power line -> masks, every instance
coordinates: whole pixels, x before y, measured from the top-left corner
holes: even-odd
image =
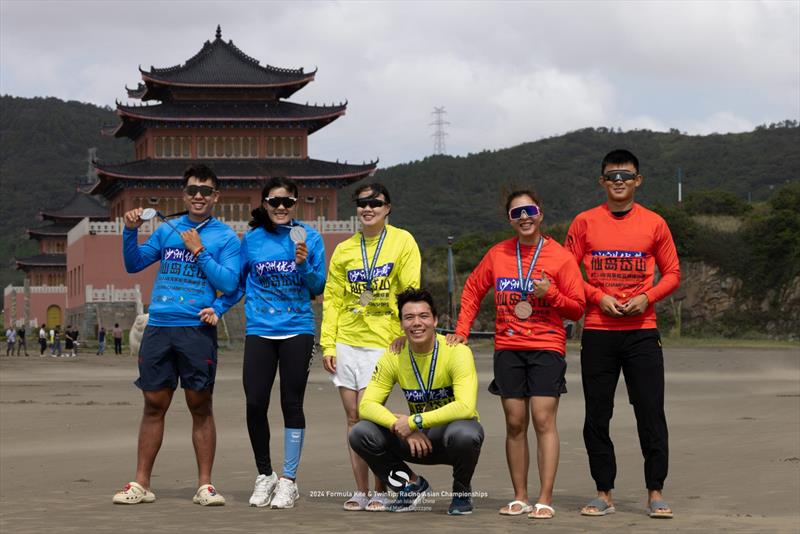
[[[435,132],[430,136],[434,138],[434,155],[442,155],[446,154],[445,136],[449,135],[445,132],[444,126],[451,124],[443,118],[447,113],[444,106],[440,107],[434,107],[434,111],[430,113],[435,116],[433,122],[428,125],[437,127],[436,128]]]

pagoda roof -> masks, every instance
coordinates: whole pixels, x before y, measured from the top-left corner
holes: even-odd
[[[260,182],[274,176],[285,176],[306,184],[315,183],[322,185],[343,186],[361,179],[374,173],[378,162],[355,164],[332,162],[307,158],[237,159],[202,159],[198,160],[178,159],[156,159],[149,158],[118,164],[94,164],[100,180],[92,189],[91,194],[103,194],[110,198],[114,193],[114,184],[119,181],[150,182],[176,182],[182,179],[184,170],[191,164],[203,163],[213,169],[222,183],[223,188],[236,182]]]
[[[33,228],[26,230],[30,237],[46,237],[61,236],[66,237],[68,232],[73,228],[78,221],[73,222],[63,223],[54,223],[36,228]],[[106,218],[108,215],[106,212]]]
[[[67,262],[66,259],[66,254],[38,254],[38,255],[21,258],[16,258],[17,269],[23,269],[26,267],[57,267],[61,266],[66,267]]]
[[[100,200],[80,190],[76,190],[73,195],[65,204],[58,208],[54,209],[43,210],[41,213],[42,219],[59,221],[68,220],[75,220],[75,224],[81,219],[87,217],[93,220],[108,219],[109,217],[108,208],[104,206]]]
[[[218,25],[215,41],[206,41],[200,51],[183,63],[171,67],[159,68],[151,66],[149,71],[139,68],[146,87],[140,86],[132,92],[140,98],[147,99],[151,84],[202,88],[276,88],[283,87],[292,88],[292,93],[301,88],[314,79],[316,70],[306,73],[303,68],[293,69],[275,67],[267,64],[262,64],[242,51],[230,40],[226,42],[222,38],[221,30]]]
[[[327,105],[312,105],[278,101],[201,102],[172,101],[153,105],[123,105],[117,102],[117,113],[123,121],[115,129],[109,132],[116,137],[137,137],[141,132],[140,122],[173,123],[259,123],[262,127],[265,123],[282,125],[289,123],[303,123],[310,134],[323,127],[345,114],[347,103]]]

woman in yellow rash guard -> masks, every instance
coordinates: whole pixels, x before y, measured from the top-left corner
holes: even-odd
[[[391,209],[390,193],[382,184],[374,183],[359,187],[354,194],[357,216],[363,229],[337,246],[332,254],[324,295],[320,345],[323,350],[323,364],[339,390],[346,416],[347,435],[352,427],[359,420],[358,405],[376,364],[392,340],[402,335],[395,296],[409,287],[419,288],[421,261],[419,248],[410,233],[385,223]],[[350,511],[366,510],[382,511],[389,500],[383,484],[375,477],[375,495],[368,499],[369,473],[367,464],[354,451],[349,450],[357,491],[344,504],[344,509]]]

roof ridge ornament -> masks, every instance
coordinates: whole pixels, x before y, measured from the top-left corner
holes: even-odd
[[[222,37],[221,27],[218,23],[216,30],[216,39],[220,40]]]

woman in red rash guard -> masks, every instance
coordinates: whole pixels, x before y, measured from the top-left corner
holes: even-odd
[[[456,332],[448,336],[449,343],[465,342],[484,296],[491,287],[495,289],[496,326],[493,380],[489,387],[490,392],[500,397],[506,420],[506,453],[515,498],[498,512],[503,515],[520,515],[526,513],[533,519],[553,518],[552,496],[560,449],[556,418],[560,394],[565,393],[565,347],[566,334],[562,318],[577,320],[583,315],[585,303],[582,275],[571,254],[553,239],[541,233],[543,215],[539,200],[532,191],[514,191],[507,197],[506,208],[510,223],[517,235],[492,247],[467,279],[463,291]],[[535,506],[528,502],[527,479],[529,460],[527,433],[529,417],[533,424],[537,439],[537,459],[541,488]]]

